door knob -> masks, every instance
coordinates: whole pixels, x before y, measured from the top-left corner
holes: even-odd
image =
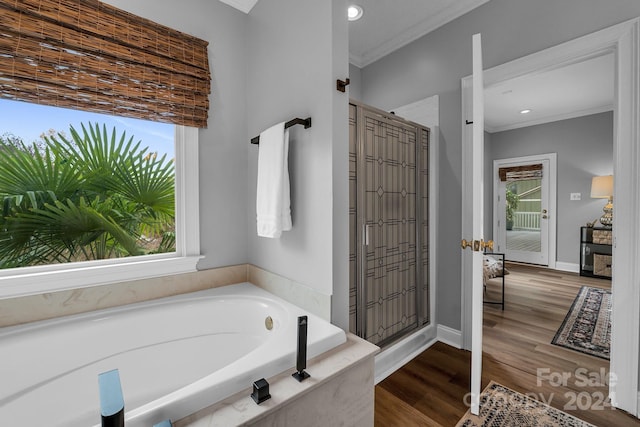
[[[494,248],[494,244],[493,240],[489,240],[485,242],[481,241],[482,250],[483,249],[488,249],[492,252]]]
[[[546,215],[542,215],[542,219],[548,219],[548,216]]]
[[[548,212],[547,209],[543,209],[542,212],[544,214],[546,214]]]
[[[473,241],[467,241],[466,239],[462,239],[461,242],[461,246],[463,250],[467,248],[468,247],[472,247],[473,243]]]

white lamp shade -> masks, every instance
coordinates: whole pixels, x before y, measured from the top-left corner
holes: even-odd
[[[596,176],[592,178],[591,193],[591,198],[608,198],[613,196],[613,175],[609,175],[605,176]]]

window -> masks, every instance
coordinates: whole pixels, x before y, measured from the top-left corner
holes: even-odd
[[[0,296],[15,296],[195,270],[199,253],[197,222],[197,156],[197,142],[184,140],[197,138],[197,129],[20,102],[1,100],[0,106],[0,196],[3,212],[0,222]]]
[[[85,188],[84,198],[61,197],[74,203],[53,200],[41,185],[40,193],[29,192],[26,197],[5,198],[7,205],[2,207],[7,212],[16,207],[28,207],[20,221],[12,220],[12,225],[26,224],[25,219],[37,220],[45,201],[59,210],[94,210],[93,220],[112,230],[103,248],[94,248],[100,255],[84,253],[67,238],[64,249],[46,253],[30,253],[28,245],[12,263],[11,268],[0,269],[0,298],[17,296],[192,271],[199,257],[198,160],[198,127],[206,127],[209,109],[210,77],[208,58],[208,42],[129,13],[97,0],[41,0],[37,2],[0,0],[0,35],[3,42],[0,65],[0,98],[31,103],[175,124],[175,176],[174,189],[175,246],[165,245],[166,252],[157,249],[164,244],[161,235],[170,232],[170,227],[156,229],[152,226],[127,237],[111,219],[120,215],[122,220],[130,211],[115,209],[124,200],[112,200],[111,217],[96,207],[96,200],[106,195]],[[34,156],[52,167],[61,166],[63,161],[80,161],[71,155],[78,144],[70,143],[64,148],[43,145]],[[51,259],[64,257],[66,262],[44,265],[32,265],[23,261],[40,257]],[[150,239],[151,250],[137,248],[138,237]],[[138,166],[157,161],[157,156],[146,159],[137,159]],[[12,149],[17,158],[27,148],[19,145]],[[129,256],[104,257],[108,253]],[[82,243],[87,243],[88,234],[84,234]]]

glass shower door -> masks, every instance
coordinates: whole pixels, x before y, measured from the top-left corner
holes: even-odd
[[[418,291],[419,275],[417,265],[418,242],[417,215],[418,196],[417,191],[417,178],[419,166],[417,162],[417,128],[392,121],[381,115],[365,110],[362,115],[364,128],[359,180],[361,177],[360,206],[364,209],[358,209],[362,228],[362,288],[364,301],[363,308],[363,336],[369,341],[378,344],[383,344],[404,331],[418,327]]]

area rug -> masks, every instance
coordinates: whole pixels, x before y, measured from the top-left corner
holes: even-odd
[[[580,290],[561,326],[552,341],[553,344],[601,358],[609,360],[611,328],[611,291],[603,289],[583,286]]]
[[[484,390],[480,397],[480,407],[479,416],[472,415],[469,409],[455,427],[561,427],[588,427],[592,425],[562,411],[545,404],[539,401],[512,390],[492,381]]]

